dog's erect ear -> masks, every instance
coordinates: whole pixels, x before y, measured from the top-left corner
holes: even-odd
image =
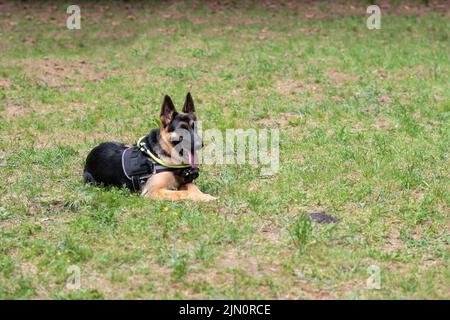
[[[171,99],[168,95],[165,95],[160,115],[161,124],[165,127],[169,124],[175,115],[176,113],[175,107]]]
[[[190,93],[189,91],[186,97],[184,105],[182,111],[184,113],[195,113],[195,111],[194,102]]]

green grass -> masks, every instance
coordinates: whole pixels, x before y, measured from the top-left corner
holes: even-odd
[[[279,8],[271,12],[256,6],[225,7],[214,14],[211,9],[179,3],[167,9],[164,4],[101,11],[88,3],[82,4],[82,30],[66,30],[64,4],[49,13],[46,5],[0,13],[0,298],[88,299],[115,298],[260,298],[449,299],[449,172],[450,50],[448,17],[431,11],[417,16],[382,15],[382,30],[367,30],[364,7],[359,16],[329,16],[317,19],[302,19],[301,12]],[[164,93],[172,95],[179,108],[188,89],[192,92],[203,128],[280,128],[280,172],[269,178],[260,178],[258,167],[230,165],[204,165],[197,185],[205,192],[221,197],[218,201],[207,203],[150,201],[120,189],[107,190],[83,185],[81,176],[84,159],[91,148],[102,141],[113,140],[131,143],[154,127]],[[337,225],[318,225],[305,219],[307,212],[323,210],[341,220]],[[67,291],[68,266],[77,265],[81,271],[81,290]],[[370,290],[365,287],[371,264],[381,268],[381,290]],[[324,4],[316,10],[329,11]]]

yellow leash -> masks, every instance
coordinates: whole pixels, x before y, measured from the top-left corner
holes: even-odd
[[[138,140],[137,145],[138,148],[149,156],[157,163],[165,167],[172,168],[187,168],[192,167],[188,164],[169,164],[160,159],[155,155],[147,148],[146,143],[142,141],[146,136],[143,136]]]

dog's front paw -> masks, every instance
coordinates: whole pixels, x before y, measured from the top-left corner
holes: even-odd
[[[219,198],[210,195],[208,194],[202,194],[201,198],[198,200],[203,201],[211,201],[216,200]]]

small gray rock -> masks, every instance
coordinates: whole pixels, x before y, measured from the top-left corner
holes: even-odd
[[[308,217],[309,219],[318,223],[338,223],[339,221],[339,219],[335,217],[325,214],[325,212],[311,212],[313,213],[308,213]]]

